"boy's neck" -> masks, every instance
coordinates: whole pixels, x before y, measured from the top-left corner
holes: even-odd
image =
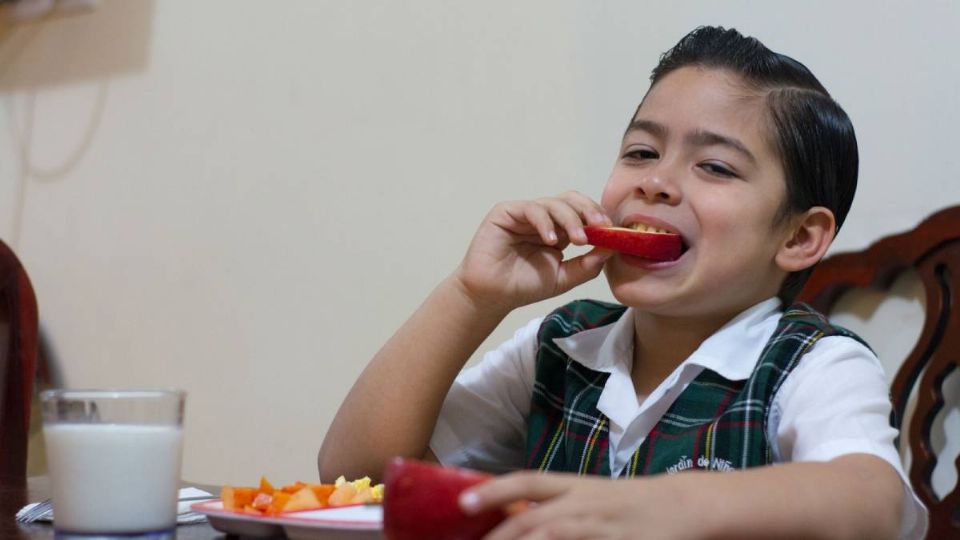
[[[659,316],[637,310],[634,319],[634,340],[633,363],[631,374],[637,395],[648,395],[700,346],[700,344],[734,317],[737,313],[695,318]]]

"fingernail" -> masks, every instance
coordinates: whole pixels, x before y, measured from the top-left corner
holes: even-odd
[[[459,504],[461,508],[465,513],[470,514],[474,513],[480,502],[479,498],[473,491],[464,491],[459,498]]]
[[[592,212],[589,216],[590,221],[594,222],[595,223],[604,223],[606,220],[605,216],[601,214],[596,212]]]
[[[552,243],[557,241],[557,235],[554,231],[550,231],[548,234],[548,240]]]

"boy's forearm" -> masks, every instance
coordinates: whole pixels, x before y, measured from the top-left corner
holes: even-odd
[[[508,313],[478,306],[465,295],[454,278],[449,278],[438,286],[411,317],[378,352],[348,393],[326,435],[317,460],[321,476],[324,480],[341,475],[379,477],[386,460],[395,455],[420,457],[424,455],[444,398],[454,379],[468,358]]]
[[[729,473],[696,473],[676,476],[682,499],[691,498],[691,512],[699,513],[708,538],[723,539],[818,539],[893,539],[898,534],[903,493],[902,481],[890,465],[876,457],[863,454],[856,454],[821,463],[792,463]]]

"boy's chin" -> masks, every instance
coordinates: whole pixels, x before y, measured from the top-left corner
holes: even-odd
[[[658,280],[640,279],[620,281],[608,275],[608,284],[613,295],[617,302],[641,312],[656,316],[670,318],[704,319],[730,318],[761,301],[774,295],[756,294],[751,296],[733,293],[734,287],[725,289],[719,286],[687,288],[682,290]]]
[[[665,315],[680,315],[682,310],[677,307],[678,299],[662,284],[640,282],[636,280],[618,283],[608,277],[608,281],[612,293],[617,302],[626,306],[647,312],[659,313]]]

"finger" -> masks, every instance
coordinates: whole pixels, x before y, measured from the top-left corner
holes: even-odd
[[[556,236],[556,240],[549,246],[560,252],[562,252],[571,242],[565,230],[561,228],[555,228],[554,232]],[[517,243],[522,243],[542,245],[544,244],[544,240],[539,232],[536,232],[532,235],[525,235],[517,236],[515,239]]]
[[[551,246],[557,243],[559,238],[556,231],[554,221],[549,212],[541,203],[528,203],[523,209],[525,219],[536,228],[542,241],[546,244]]]
[[[534,510],[530,510],[524,514],[512,516],[495,527],[483,540],[510,540],[522,538],[526,539],[532,535],[542,534],[545,532],[542,526],[544,523],[540,516],[534,515],[528,515]]]
[[[530,203],[523,201],[509,201],[499,203],[491,210],[486,219],[496,226],[504,230],[513,236],[526,235],[540,235],[536,229],[525,216],[525,205]]]
[[[541,501],[558,495],[567,491],[571,479],[576,479],[576,476],[560,474],[544,474],[527,471],[522,471],[499,477],[483,483],[464,491],[461,495],[459,500],[461,508],[466,514],[470,515],[493,509],[503,508],[516,501],[525,500]]]
[[[540,243],[555,246],[559,239],[552,220],[547,211],[536,202],[528,201],[515,201],[517,202],[502,203],[498,208],[505,215],[506,219],[494,219],[493,223],[510,234],[516,239],[525,243]]]
[[[586,254],[563,261],[558,269],[557,286],[557,293],[561,294],[598,276],[607,260],[613,255],[615,251],[599,248],[595,248]]]
[[[560,198],[544,199],[542,202],[549,212],[554,221],[566,232],[572,243],[579,245],[586,243],[587,239],[583,229],[584,223],[584,218],[577,209],[570,205],[566,200]]]
[[[523,540],[582,540],[606,538],[641,538],[639,531],[628,531],[627,536],[615,534],[605,523],[576,517],[568,517],[565,519],[553,520],[535,528],[528,533],[520,537]]]
[[[554,498],[522,514],[514,516],[502,523],[490,533],[486,540],[504,540],[518,538],[575,538],[576,529],[569,527],[572,522],[588,519],[594,516],[584,513],[579,506],[584,502],[568,495]]]
[[[606,211],[602,206],[588,197],[576,191],[570,191],[559,196],[565,200],[580,213],[586,223],[590,225],[603,226],[611,226],[613,223]]]

